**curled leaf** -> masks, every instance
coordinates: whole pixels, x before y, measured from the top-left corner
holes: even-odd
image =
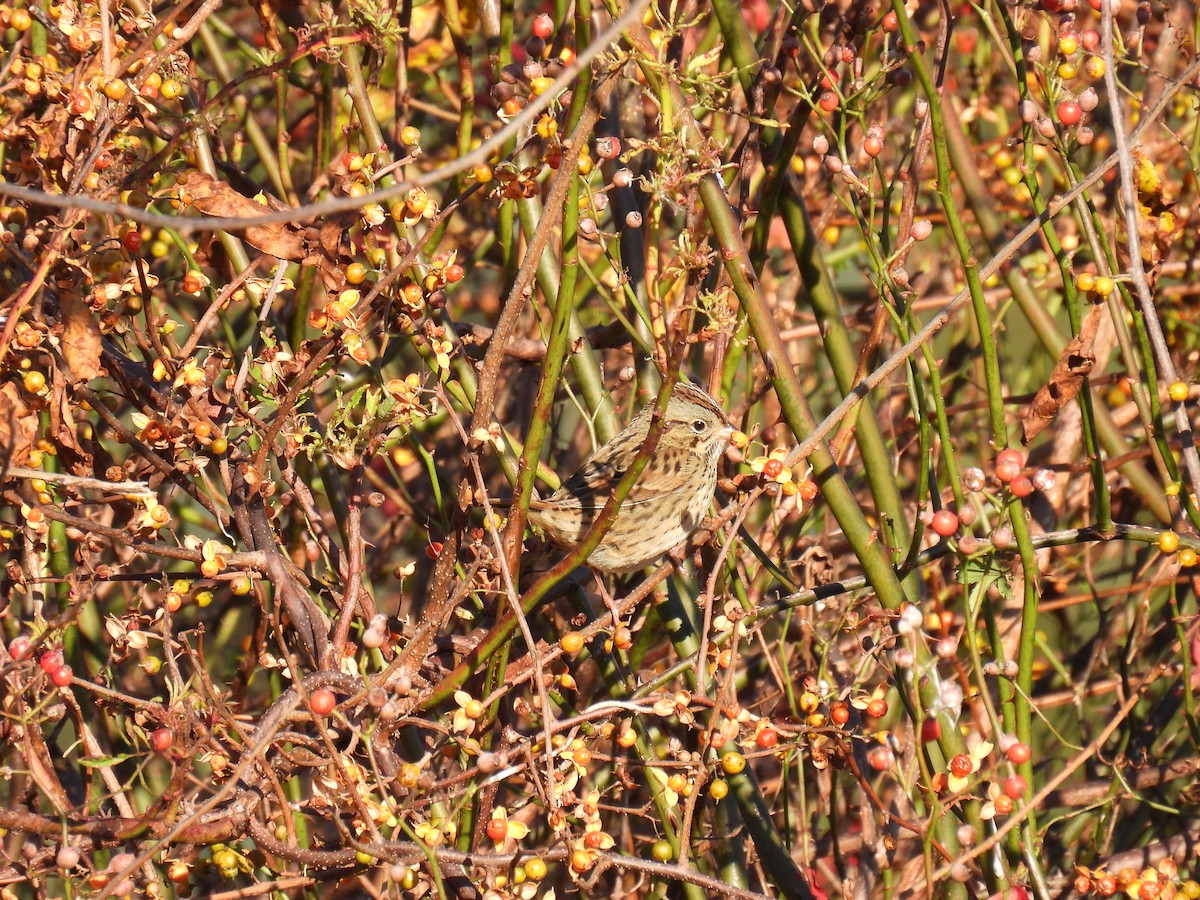
[[[60,338],[63,355],[67,363],[73,382],[86,382],[98,376],[102,371],[100,364],[102,345],[102,334],[90,305],[75,291],[65,291],[60,294],[60,310],[64,330]]]
[[[1060,410],[1077,395],[1085,379],[1091,372],[1095,364],[1095,342],[1101,316],[1105,314],[1103,306],[1093,306],[1082,321],[1079,334],[1072,338],[1064,348],[1048,380],[1021,415],[1023,443],[1028,444],[1055,418]]]
[[[189,171],[179,178],[177,184],[182,199],[206,215],[231,218],[248,218],[272,212],[271,208],[241,194],[228,185],[198,171]],[[247,227],[242,230],[245,241],[259,251],[281,259],[301,261],[308,255],[308,249],[302,233],[297,226],[287,222]]]

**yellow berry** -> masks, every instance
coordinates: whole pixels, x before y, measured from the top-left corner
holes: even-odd
[[[1095,292],[1101,296],[1107,296],[1112,293],[1115,288],[1115,283],[1113,278],[1106,276],[1098,276],[1095,281]]]
[[[361,263],[353,262],[348,265],[345,270],[345,276],[348,283],[355,285],[362,283],[366,278],[368,271],[367,267]]]
[[[717,800],[721,800],[728,795],[729,789],[728,783],[722,779],[717,779],[712,781],[709,787],[709,792],[710,796]]]
[[[1099,79],[1104,76],[1106,69],[1106,65],[1103,59],[1099,57],[1090,57],[1086,62],[1084,68],[1085,72],[1090,79]]]
[[[1168,389],[1168,394],[1171,400],[1177,402],[1181,402],[1187,399],[1189,391],[1187,383],[1178,380],[1171,383]]]
[[[46,387],[46,379],[44,374],[36,370],[26,372],[23,378],[23,384],[26,391],[34,394],[39,393]]]
[[[209,451],[215,455],[222,455],[228,450],[228,442],[226,438],[222,437],[219,437],[212,440],[209,445]]]
[[[1077,76],[1078,72],[1077,66],[1073,63],[1069,62],[1064,62],[1059,65],[1057,70],[1059,77],[1066,81],[1072,80]]]
[[[526,876],[533,881],[539,881],[546,877],[547,871],[546,863],[540,857],[533,857],[525,861],[523,865]]]
[[[163,81],[159,89],[160,95],[165,99],[171,100],[180,98],[185,94],[185,88],[177,79],[169,78]]]
[[[403,145],[407,147],[413,147],[419,144],[421,136],[419,129],[413,126],[406,126],[401,131],[400,136],[400,140]]]
[[[1190,548],[1184,547],[1179,550],[1177,558],[1181,567],[1187,568],[1191,568],[1195,566],[1197,561],[1197,552]]]
[[[128,90],[126,82],[120,79],[112,79],[105,84],[103,88],[103,92],[110,100],[119,101],[124,97]]]
[[[1160,533],[1158,540],[1158,546],[1161,552],[1168,554],[1174,553],[1178,550],[1180,543],[1179,535],[1173,531],[1168,530]]]
[[[669,862],[674,856],[674,851],[669,841],[664,839],[656,841],[652,847],[651,852],[654,859],[660,862]]]
[[[735,752],[731,752],[724,755],[721,759],[721,765],[726,774],[733,775],[738,774],[744,770],[746,766],[746,759],[741,753]]]
[[[475,179],[478,183],[485,184],[490,182],[493,178],[493,171],[491,165],[485,164],[479,164],[473,167],[472,172]]]
[[[1078,290],[1088,293],[1095,289],[1097,280],[1094,274],[1085,272],[1079,274],[1076,278],[1075,282]]]

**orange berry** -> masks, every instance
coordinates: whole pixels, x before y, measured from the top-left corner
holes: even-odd
[[[560,640],[560,646],[563,651],[570,654],[576,654],[584,647],[584,639],[582,634],[573,631],[564,634]]]

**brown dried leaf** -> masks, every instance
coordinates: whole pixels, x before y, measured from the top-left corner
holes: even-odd
[[[1077,395],[1085,379],[1091,372],[1096,362],[1094,345],[1104,308],[1100,306],[1093,306],[1083,320],[1079,333],[1064,348],[1046,385],[1042,387],[1021,416],[1024,443],[1029,444],[1057,415],[1060,410]]]
[[[102,346],[102,335],[94,314],[89,304],[76,291],[66,291],[60,294],[60,310],[64,330],[60,339],[63,355],[68,365],[73,382],[86,382],[98,376],[103,371],[100,365]]]
[[[7,465],[27,465],[29,461],[29,452],[38,433],[38,416],[22,399],[20,390],[13,381],[5,381],[0,386],[0,472]]]
[[[228,185],[198,171],[186,172],[176,183],[186,201],[206,215],[219,217],[242,218],[262,215],[271,212],[270,208],[241,194]],[[300,230],[290,223],[276,223],[270,225],[254,226],[243,229],[245,241],[259,251],[280,259],[303,261],[308,254],[305,240]]]

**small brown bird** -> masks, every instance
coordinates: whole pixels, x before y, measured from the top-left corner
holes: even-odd
[[[638,570],[687,539],[704,519],[714,495],[719,459],[736,431],[717,404],[705,391],[689,383],[676,384],[665,412],[665,426],[654,453],[619,510],[614,522],[588,560],[590,566],[604,572],[625,573]],[[655,408],[652,402],[639,411],[628,427],[599,449],[550,497],[531,501],[528,518],[556,544],[569,548],[579,545],[645,441]]]

